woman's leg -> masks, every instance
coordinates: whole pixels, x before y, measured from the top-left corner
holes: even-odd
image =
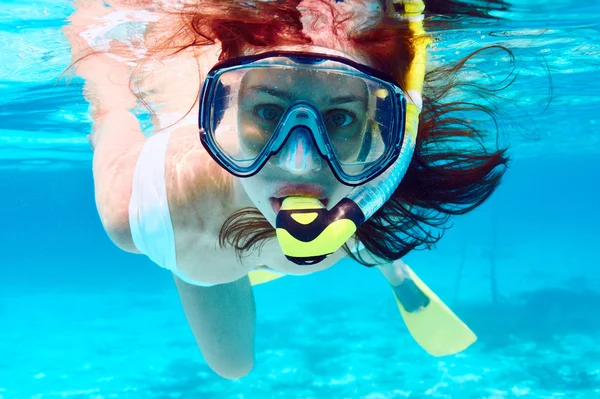
[[[224,378],[235,379],[243,377],[251,371],[254,363],[254,347],[256,314],[255,303],[249,277],[245,277],[230,283],[208,287],[202,287],[189,284],[175,277],[176,284],[186,317],[201,352],[208,365],[218,374]]]

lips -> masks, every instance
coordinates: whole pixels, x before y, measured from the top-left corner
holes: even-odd
[[[291,196],[297,196],[318,198],[326,208],[328,204],[328,199],[325,195],[325,190],[315,185],[309,184],[290,184],[281,187],[273,196],[269,198],[272,207],[277,214],[281,208],[284,199]]]

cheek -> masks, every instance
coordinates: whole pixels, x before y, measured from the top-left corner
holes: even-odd
[[[247,178],[241,179],[241,183],[247,195],[254,207],[258,208],[263,214],[272,210],[272,207],[268,193],[269,189],[268,179],[261,177],[260,174]]]
[[[331,202],[332,200],[334,205],[335,204],[348,195],[353,189],[353,187],[347,186],[343,184],[336,181],[336,183],[331,193]]]
[[[360,152],[363,137],[356,137],[348,139],[339,141],[334,143],[334,147],[337,157],[341,162],[345,162],[349,163],[353,162],[357,159]]]
[[[241,179],[241,184],[251,204],[250,206],[255,207],[260,211],[269,223],[273,226],[275,225],[275,221],[276,215],[273,209],[268,193],[269,187],[267,183],[267,179],[260,177],[254,176],[250,178]]]
[[[256,175],[248,178],[244,178],[240,180],[243,187],[247,194],[253,201],[257,200],[260,196],[260,194],[264,192],[264,188],[265,184],[264,179],[260,178],[260,177]]]

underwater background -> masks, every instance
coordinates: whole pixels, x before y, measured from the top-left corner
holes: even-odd
[[[256,288],[257,314],[256,365],[250,375],[238,381],[221,380],[204,363],[185,320],[171,276],[144,257],[118,251],[105,235],[95,209],[90,150],[86,137],[91,127],[80,79],[57,80],[70,61],[69,47],[60,30],[74,7],[69,0],[0,0],[0,399],[101,398],[329,398],[476,398],[600,398],[600,262],[598,257],[600,209],[600,1],[515,1],[500,21],[461,22],[432,50],[432,63],[450,63],[482,46],[500,42],[515,52],[518,79],[504,96],[515,103],[504,111],[514,124],[505,127],[504,140],[509,143],[513,160],[500,188],[482,207],[468,215],[454,218],[452,227],[433,250],[412,252],[404,261],[478,334],[478,342],[461,354],[443,358],[431,358],[411,338],[399,314],[391,291],[379,273],[347,260],[322,273],[301,277],[287,277]],[[489,74],[504,68],[502,60],[479,66]]]

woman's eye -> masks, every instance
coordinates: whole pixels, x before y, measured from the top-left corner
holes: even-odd
[[[278,121],[281,117],[283,112],[283,108],[277,105],[269,104],[265,105],[260,105],[255,107],[255,111],[258,116],[263,119],[267,121]]]
[[[334,126],[335,127],[345,127],[349,125],[354,122],[356,118],[355,118],[354,114],[348,111],[342,110],[336,110],[327,112],[326,123]]]

